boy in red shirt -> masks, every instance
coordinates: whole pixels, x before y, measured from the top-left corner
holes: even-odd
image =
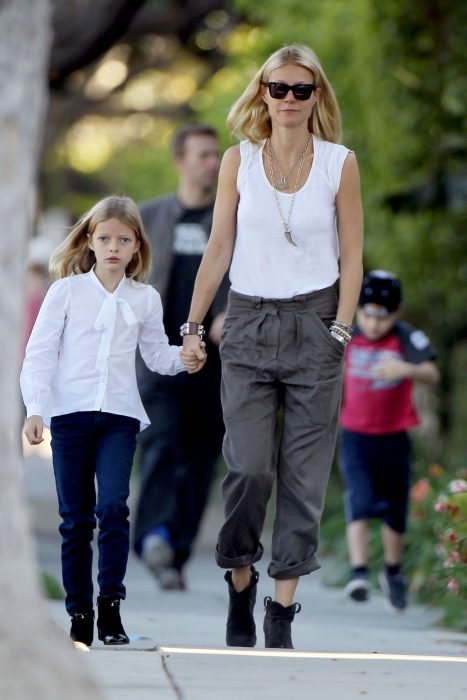
[[[380,584],[392,607],[401,612],[407,605],[407,585],[400,572],[403,536],[406,526],[410,473],[410,440],[407,431],[419,423],[412,397],[413,382],[436,383],[439,377],[434,361],[436,352],[425,333],[399,320],[399,310],[402,298],[401,285],[396,275],[378,269],[364,276],[357,313],[357,326],[345,354],[344,396],[341,417],[340,468],[345,487],[346,534],[353,574],[345,590],[354,601],[361,602],[368,600],[370,591],[368,563],[369,518],[381,518],[385,566],[379,577]]]

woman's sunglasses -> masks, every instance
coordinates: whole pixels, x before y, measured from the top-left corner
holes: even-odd
[[[313,92],[317,87],[315,84],[300,84],[291,86],[281,82],[262,82],[262,85],[267,86],[271,97],[277,99],[284,99],[291,89],[294,96],[297,100],[308,100],[311,96]]]

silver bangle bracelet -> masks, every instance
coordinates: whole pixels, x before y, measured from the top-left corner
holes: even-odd
[[[330,332],[332,336],[345,346],[349,341],[342,335],[333,330],[330,331]]]
[[[329,329],[331,333],[336,334],[340,336],[348,343],[351,339],[351,334],[347,331],[334,324],[331,324],[330,329]]]
[[[332,324],[346,331],[351,334],[352,334],[353,330],[352,326],[343,322],[336,320],[334,320]]]

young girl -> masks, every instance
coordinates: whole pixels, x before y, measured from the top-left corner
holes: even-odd
[[[43,424],[50,425],[54,471],[61,519],[63,585],[66,592],[66,608],[71,617],[71,639],[90,646],[93,640],[94,623],[91,542],[98,519],[98,637],[105,644],[127,644],[129,640],[121,623],[119,605],[125,594],[124,578],[129,550],[128,496],[130,475],[138,431],[149,423],[138,393],[135,372],[136,345],[150,370],[173,375],[186,369],[190,372],[198,367],[199,360],[169,344],[162,324],[162,308],[159,294],[151,287],[142,283],[147,277],[150,265],[150,248],[137,207],[130,198],[111,196],[99,202],[81,218],[51,257],[50,268],[53,277],[60,278],[49,288],[28,343],[20,380],[27,416],[24,431],[30,445],[42,443]]]
[[[199,350],[200,362],[204,356],[197,330],[230,263],[231,291],[221,347],[223,412],[226,430],[223,452],[229,471],[222,485],[226,519],[218,537],[217,563],[226,570],[230,604],[227,622],[227,645],[254,646],[256,642],[254,607],[258,576],[253,565],[263,555],[261,532],[273,482],[277,478],[277,505],[272,540],[272,558],[267,572],[275,581],[275,600],[265,599],[265,647],[292,647],[291,623],[301,606],[293,601],[298,579],[320,567],[316,557],[320,520],[335,441],[345,343],[350,339],[350,325],[355,311],[362,277],[362,215],[358,168],[354,154],[339,143],[341,136],[339,109],[332,88],[315,54],[307,46],[284,46],[269,57],[232,108],[227,124],[244,141],[226,151],[220,170],[212,231],[197,277],[184,342],[185,350]],[[275,452],[275,433],[279,408],[283,407],[283,429],[277,458]],[[339,300],[333,287],[340,277]]]

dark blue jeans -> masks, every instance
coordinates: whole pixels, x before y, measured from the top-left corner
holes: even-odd
[[[97,521],[99,527],[98,544],[98,583],[100,595],[124,599],[126,590],[123,584],[129,552],[129,528],[127,499],[129,495],[129,483],[139,423],[136,419],[104,412],[85,411],[52,417],[51,425],[53,462],[60,515],[63,520],[59,528],[62,538],[62,574],[66,597],[65,605],[69,615],[92,608],[93,601],[92,562],[92,540]]]

